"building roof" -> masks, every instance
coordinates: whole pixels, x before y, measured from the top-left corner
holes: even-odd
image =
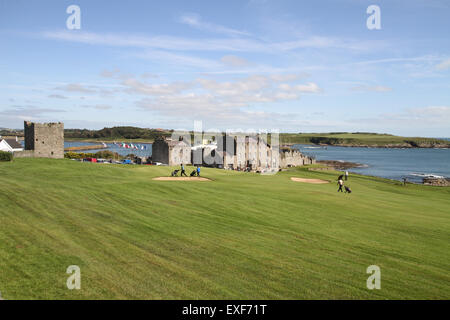
[[[23,147],[19,142],[14,139],[0,139],[0,143],[3,140],[5,140],[6,144],[7,142],[9,146],[14,149],[22,149]]]

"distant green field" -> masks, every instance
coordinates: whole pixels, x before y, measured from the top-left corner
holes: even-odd
[[[413,146],[428,146],[436,144],[442,144],[450,146],[449,141],[433,138],[411,137],[404,137],[387,134],[365,133],[299,133],[297,134],[284,133],[280,134],[281,143],[292,144],[309,144],[314,143],[318,144],[320,143],[334,145],[357,145],[376,146],[399,145],[409,144]]]
[[[336,172],[314,172],[299,168],[269,176],[204,168],[201,174],[214,180],[207,182],[177,181],[152,181],[153,177],[169,175],[171,167],[107,165],[61,160],[39,159],[16,159],[12,163],[0,162],[0,293],[6,299],[450,299],[450,188],[408,185],[378,178],[351,175],[348,183],[354,192],[349,195],[336,192]],[[377,264],[381,269],[381,290],[366,289],[366,267]],[[67,290],[68,265],[78,265],[81,269],[81,290]],[[315,185],[290,181],[293,176],[331,180],[330,184]]]

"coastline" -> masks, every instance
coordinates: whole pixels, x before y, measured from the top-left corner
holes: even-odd
[[[415,146],[410,144],[390,144],[380,145],[358,144],[325,144],[303,143],[283,143],[282,146],[291,147],[295,145],[308,145],[320,147],[329,147],[327,146],[333,147],[364,148],[377,148],[400,149],[450,149],[450,143],[445,145],[441,144],[437,145],[419,145]]]
[[[403,182],[400,180],[384,177],[377,176],[358,172],[352,172],[352,175],[359,175],[367,177],[379,178],[388,180],[395,183],[405,183],[409,184],[429,186],[440,187],[450,187],[450,178],[446,177],[442,177],[424,176],[421,183],[406,180],[406,182]],[[330,160],[320,160],[315,163],[323,165],[326,167],[316,168],[310,168],[307,170],[314,171],[330,170],[333,171],[341,171],[346,170],[352,168],[356,168],[366,166],[362,164],[344,161]]]
[[[344,170],[352,168],[361,167],[363,167],[367,165],[353,162],[346,161],[332,160],[331,160],[320,160],[316,161],[317,164],[321,164],[327,166],[327,167],[331,167],[337,170]]]

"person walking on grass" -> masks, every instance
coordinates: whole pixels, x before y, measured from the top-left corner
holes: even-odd
[[[349,175],[348,171],[345,171],[345,181],[349,180],[348,179],[348,175]]]
[[[186,173],[185,172],[185,168],[183,164],[181,164],[181,172],[180,176],[184,176],[183,175],[187,177]]]
[[[341,179],[339,179],[338,182],[339,187],[338,192],[341,191],[339,192],[343,192],[343,188],[342,190],[344,183],[345,182]]]
[[[200,178],[200,166],[198,165],[196,170],[198,178],[199,176]]]

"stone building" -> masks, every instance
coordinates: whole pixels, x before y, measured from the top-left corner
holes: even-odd
[[[175,140],[169,139],[159,138],[154,141],[152,148],[152,162],[158,162],[172,166],[176,165],[185,164],[191,164],[191,148],[190,144],[182,140]]]
[[[247,155],[247,149],[246,138],[244,135],[240,135],[236,137],[236,149],[234,163],[234,168],[236,169],[238,168],[243,169],[247,167],[247,158],[246,153]]]
[[[216,166],[216,164],[213,164],[216,153],[215,155],[217,148],[217,143],[212,143],[208,141],[205,140],[202,145],[198,145],[191,148],[192,152],[191,154],[192,164],[196,165],[209,166]],[[207,161],[209,157],[210,161]]]
[[[248,136],[244,134],[238,134],[233,136],[225,135],[220,139],[218,139],[217,144],[213,146],[212,144],[192,147],[193,153],[199,151],[197,150],[202,149],[203,160],[202,165],[228,169],[238,169],[242,170],[247,169],[260,171],[278,167],[277,165],[277,161],[274,162],[272,158],[272,147],[260,136]],[[215,158],[214,164],[211,162],[211,158]]]
[[[236,138],[229,135],[223,135],[223,136],[218,142],[218,146],[217,151],[223,165],[218,167],[229,169],[234,169],[236,165],[235,163],[236,159]]]
[[[259,171],[270,169],[274,166],[272,159],[272,149],[265,139],[260,136],[246,136],[244,141],[245,145],[245,165],[244,167]]]
[[[313,164],[315,163],[315,160],[312,158],[302,154],[300,151],[290,148],[283,148],[281,149],[280,150],[280,167],[283,168]]]
[[[221,139],[218,139],[217,144],[205,144],[192,147],[192,159],[194,159],[194,153],[199,152],[201,157],[197,156],[196,164],[201,164],[204,166],[208,166],[227,169],[238,169],[243,170],[247,169],[260,172],[277,171],[281,168],[306,165],[315,163],[314,159],[304,155],[299,151],[291,148],[273,149],[267,142],[264,136],[258,135],[249,136],[242,134],[243,135],[225,136]],[[278,157],[274,152],[280,152]],[[214,161],[210,160],[214,157]]]
[[[15,157],[33,157],[56,158],[64,158],[64,124],[59,122],[57,123],[37,123],[25,121],[24,124],[25,146],[25,150],[20,152],[15,153]]]

